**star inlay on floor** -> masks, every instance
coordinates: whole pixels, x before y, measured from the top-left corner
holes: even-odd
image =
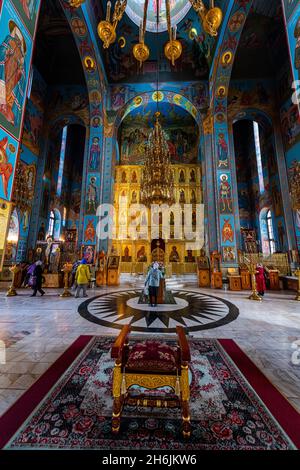
[[[156,307],[151,307],[138,303],[141,294],[141,290],[127,290],[129,291],[116,292],[95,297],[84,302],[78,307],[78,312],[82,317],[91,322],[96,323],[108,328],[122,329],[125,324],[130,324],[133,331],[139,332],[158,333],[176,333],[176,325],[181,325],[189,332],[211,329],[224,325],[233,321],[239,316],[239,309],[233,304],[223,299],[201,293],[179,290],[172,290],[174,297],[176,301],[176,305],[159,305]]]

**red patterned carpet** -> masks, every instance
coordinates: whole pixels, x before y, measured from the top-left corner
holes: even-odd
[[[111,388],[113,361],[109,358],[113,338],[81,336],[16,403],[0,420],[0,448],[16,450],[27,449],[89,449],[206,450],[283,450],[300,448],[300,416],[232,340],[190,340],[192,356],[191,385],[191,395],[192,437],[187,441],[183,440],[181,434],[181,420],[178,410],[152,410],[128,406],[124,409],[120,434],[116,437],[111,434],[111,411],[112,407]]]

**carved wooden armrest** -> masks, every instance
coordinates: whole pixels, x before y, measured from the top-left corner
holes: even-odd
[[[121,358],[123,350],[124,347],[127,341],[127,338],[131,330],[131,329],[130,325],[125,325],[122,329],[120,333],[112,347],[111,354],[111,358],[116,359]]]
[[[186,335],[183,327],[177,325],[176,330],[178,338],[178,342],[180,347],[181,353],[181,361],[184,362],[189,362],[191,361],[191,357],[190,350]]]

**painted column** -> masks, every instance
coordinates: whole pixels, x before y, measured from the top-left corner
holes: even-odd
[[[33,46],[40,5],[40,0],[26,4],[18,0],[5,0],[0,3],[0,157],[0,172],[1,176],[0,185],[0,270],[2,265],[2,258],[5,251],[7,230],[10,218],[12,195],[16,166],[18,162],[27,91],[30,78]],[[10,72],[10,80],[6,79],[8,68]]]
[[[213,67],[214,72],[210,79],[211,101],[211,106],[213,118],[213,133],[214,149],[212,156],[214,167],[216,206],[218,249],[222,255],[222,259],[224,267],[236,266],[238,262],[237,254],[239,234],[239,216],[237,200],[237,191],[235,167],[233,160],[233,139],[230,135],[228,123],[228,93],[234,59],[246,19],[252,5],[252,0],[236,1],[231,3],[231,10],[224,20],[216,57],[217,62]]]
[[[69,22],[80,54],[85,75],[89,97],[90,113],[90,128],[89,139],[86,144],[84,168],[82,180],[82,194],[80,220],[81,224],[79,228],[78,240],[78,244],[86,247],[93,258],[95,254],[97,241],[96,229],[97,227],[97,218],[96,213],[98,204],[101,202],[101,167],[103,156],[103,147],[104,117],[103,112],[104,106],[103,102],[106,92],[107,83],[101,58],[99,53],[97,41],[91,21],[88,5],[85,5],[81,8],[73,8],[65,2],[61,0],[61,4],[64,9],[67,18]]]

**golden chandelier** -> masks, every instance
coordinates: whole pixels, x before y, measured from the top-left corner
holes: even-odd
[[[159,121],[160,113],[156,111],[155,116],[156,120],[154,124],[154,128],[150,133],[146,148],[145,162],[142,174],[141,187],[141,203],[149,207],[153,204],[166,204],[171,205],[175,203],[174,190],[174,184],[173,173],[171,167],[171,163],[169,149],[165,134]]]
[[[100,22],[98,26],[98,34],[103,43],[103,47],[107,49],[112,44],[116,41],[117,36],[116,29],[123,16],[127,6],[127,0],[116,0],[113,14],[111,18],[112,5],[111,1],[107,1],[107,6],[106,19]],[[186,0],[190,1],[191,5],[198,15],[204,31],[211,36],[216,37],[222,22],[223,16],[222,10],[214,5],[214,0],[210,0],[210,7],[206,8],[203,0]],[[171,21],[170,0],[165,0],[166,4],[167,21],[169,37],[169,40],[165,46],[164,51],[167,58],[174,65],[176,60],[182,55],[182,45],[176,37],[176,27],[171,27]],[[141,66],[150,56],[150,49],[145,43],[145,35],[149,0],[145,0],[144,9],[144,17],[140,27],[139,43],[134,46],[133,51],[134,56]],[[69,0],[70,7],[79,8],[86,0]]]

